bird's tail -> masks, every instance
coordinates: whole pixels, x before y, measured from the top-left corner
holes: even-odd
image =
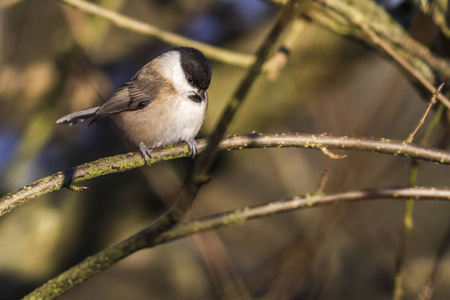
[[[69,123],[69,125],[72,125],[77,123],[82,122],[93,117],[96,113],[99,110],[100,106],[96,107],[95,107],[87,109],[72,113],[61,118],[56,121],[57,124],[62,124]]]

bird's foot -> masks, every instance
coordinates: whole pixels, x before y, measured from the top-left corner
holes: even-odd
[[[145,143],[141,142],[139,146],[139,149],[141,153],[144,158],[145,161],[147,162],[150,157],[151,159],[151,154],[149,149],[146,145]]]
[[[192,152],[192,159],[193,159],[198,151],[197,144],[194,138],[191,138],[185,141],[187,142],[189,148]]]

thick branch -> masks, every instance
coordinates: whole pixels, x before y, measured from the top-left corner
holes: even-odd
[[[310,195],[289,198],[262,205],[258,205],[208,216],[193,221],[178,223],[169,229],[161,231],[155,231],[151,225],[125,240],[113,246],[107,248],[90,257],[51,280],[28,295],[23,299],[54,299],[93,276],[103,271],[122,259],[143,248],[149,248],[183,238],[191,235],[232,225],[245,223],[250,220],[307,208],[376,199],[405,199],[413,197],[418,200],[432,199],[450,201],[450,190],[442,189],[417,187],[413,188],[393,188],[368,189],[359,190],[328,195]]]
[[[284,134],[269,134],[253,133],[245,135],[231,135],[224,138],[217,148],[221,150],[239,150],[253,148],[284,148],[288,147],[309,148],[320,150],[323,148],[367,151],[371,152],[388,154],[429,161],[441,164],[450,165],[450,152],[442,150],[429,148],[387,139],[373,139],[342,137],[326,135]],[[76,183],[109,174],[126,171],[146,165],[140,153],[136,152],[118,155],[104,158],[78,166],[70,170],[59,172],[34,182],[1,198],[0,199],[0,216],[8,212],[32,199]],[[152,149],[152,156],[148,164],[153,164],[161,161],[190,156],[189,150],[185,143],[181,143],[165,147]],[[199,152],[203,152],[207,143],[206,139],[197,140]]]

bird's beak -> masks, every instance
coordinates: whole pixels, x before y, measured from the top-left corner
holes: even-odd
[[[199,90],[197,93],[197,94],[202,100],[202,101],[206,102],[208,98],[207,96],[207,92],[202,90]]]

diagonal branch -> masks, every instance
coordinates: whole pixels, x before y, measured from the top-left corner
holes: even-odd
[[[434,92],[435,73],[439,74],[439,78],[450,79],[449,62],[432,54],[428,48],[413,39],[376,4],[367,0],[361,1],[360,6],[371,12],[366,14],[358,10],[359,3],[349,4],[342,0],[320,0],[311,2],[307,9],[303,9],[302,13],[308,18],[336,33],[350,35],[380,49],[395,60],[404,70],[423,85],[430,93]],[[162,30],[149,24],[131,18],[82,0],[57,0],[82,11],[109,20],[117,26],[134,32],[152,37],[172,45],[185,45],[197,48],[212,59],[233,65],[244,67],[248,67],[256,61],[254,56],[228,50],[192,40],[170,32]],[[437,98],[450,109],[450,100],[440,93]],[[288,0],[270,0],[269,2],[286,5]],[[364,17],[369,14],[371,18]],[[263,68],[267,70],[268,65]]]
[[[168,31],[165,31],[151,25],[120,14],[111,10],[106,9],[92,3],[80,0],[57,0],[83,12],[107,19],[117,26],[143,35],[150,36],[168,44],[179,46],[188,46],[196,48],[200,50],[208,57],[221,62],[243,67],[247,67],[251,65],[255,59],[253,56],[241,53],[231,51],[199,42],[193,40],[173,33]]]
[[[406,73],[414,83],[418,82],[431,94],[435,92],[436,78],[446,81],[450,79],[450,61],[432,53],[429,48],[414,39],[378,4],[374,1],[370,0],[349,1],[343,0],[305,0],[305,5],[301,12],[302,16],[327,29],[339,35],[346,35],[358,39],[391,57]],[[439,93],[438,99],[450,110],[450,99]],[[287,0],[269,0],[269,2],[285,5]]]
[[[450,151],[428,148],[411,144],[405,144],[401,141],[397,141],[386,139],[372,139],[325,135],[310,135],[294,133],[290,134],[271,134],[253,133],[244,135],[231,135],[224,138],[218,146],[218,150],[239,150],[257,148],[309,148],[319,150],[323,148],[365,151],[377,153],[383,153],[415,159],[419,159],[441,164],[450,165]],[[66,171],[62,171],[38,180],[5,196],[0,199],[0,217],[30,200],[71,185],[75,183],[84,181],[101,176],[125,171],[144,166],[145,162],[139,152],[135,152],[103,158],[78,166]],[[147,162],[151,165],[161,161],[190,156],[190,151],[185,143],[181,143],[165,147],[152,149],[152,158]],[[206,139],[197,140],[199,153],[203,152],[207,143]]]
[[[261,72],[270,52],[274,49],[277,42],[280,38],[284,31],[291,23],[298,13],[298,7],[297,0],[289,0],[286,6],[284,6],[275,24],[263,43],[259,48],[256,54],[256,61],[251,67],[230,99],[219,121],[210,137],[204,154],[195,162],[194,166],[174,203],[170,216],[175,221],[181,220],[189,210],[200,188],[207,180],[210,168],[217,157],[218,145],[223,138],[227,129],[234,118],[237,112],[244,102],[248,93]]]
[[[319,0],[315,4],[320,5],[322,10],[332,12],[338,15],[346,20],[352,28],[350,34],[379,49],[389,56],[413,78],[416,80],[433,95],[435,91],[435,77],[433,72],[439,73],[439,77],[449,80],[450,76],[450,63],[446,60],[434,55],[429,49],[422,44],[416,41],[407,33],[375,2],[365,0],[360,3],[361,6],[366,6],[374,14],[364,13],[357,9],[357,5],[349,4],[341,0]],[[450,102],[448,98],[439,93],[437,98],[450,110]],[[355,28],[360,31],[355,33]],[[327,28],[333,30],[331,26]]]
[[[392,187],[385,188],[356,190],[352,191],[327,195],[310,195],[288,198],[261,205],[249,207],[208,216],[192,221],[179,223],[166,230],[155,230],[154,226],[150,225],[134,235],[87,258],[75,266],[49,281],[28,295],[23,299],[54,299],[93,276],[103,271],[119,261],[139,250],[170,242],[195,234],[237,224],[242,224],[249,220],[266,217],[277,214],[291,212],[296,210],[337,204],[379,199],[406,199],[412,197],[417,200],[425,200],[429,199],[450,201],[450,190],[442,189],[419,187],[410,188]]]

